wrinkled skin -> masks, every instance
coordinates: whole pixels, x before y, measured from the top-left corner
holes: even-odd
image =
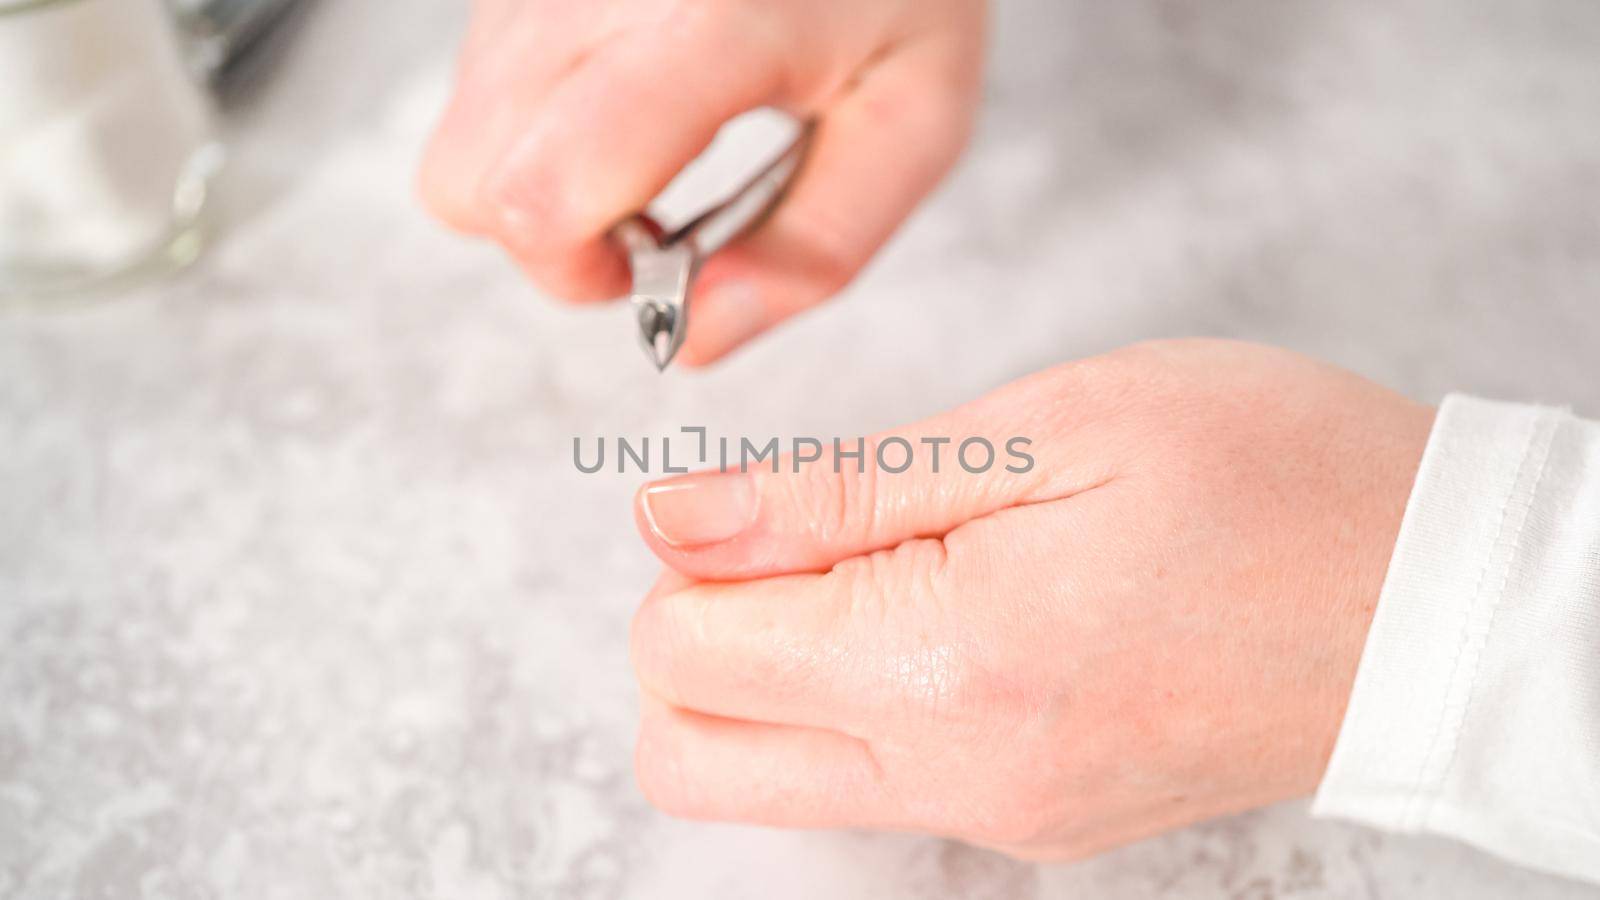
[[[936,476],[924,451],[904,475],[835,473],[826,460],[795,473],[694,474],[644,488],[637,504],[641,531],[669,571],[637,611],[631,646],[645,701],[636,775],[649,800],[674,815],[790,826],[907,829],[954,836],[1029,858],[1070,858],[1207,818],[1313,791],[1331,751],[1433,412],[1362,378],[1285,351],[1222,341],[1144,344],[1028,377],[963,408],[891,434],[928,435],[1032,438],[1033,471],[966,474],[945,454]]]
[[[556,296],[582,301],[620,296],[628,287],[624,258],[605,236],[616,223],[644,206],[711,141],[719,126],[742,112],[769,105],[819,123],[803,172],[776,214],[755,233],[718,254],[699,276],[693,328],[678,359],[690,365],[712,361],[778,321],[818,303],[844,286],[952,165],[968,137],[979,94],[986,8],[981,0],[749,0],[478,0],[459,61],[455,91],[423,161],[418,190],[430,210],[455,228],[500,241],[534,281]]]

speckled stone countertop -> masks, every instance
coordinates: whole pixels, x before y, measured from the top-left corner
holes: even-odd
[[[663,434],[691,422],[724,434],[860,434],[923,416],[1051,363],[1153,336],[1213,333],[1268,341],[1322,356],[1431,401],[1450,389],[1600,408],[1600,5],[1584,0],[1299,3],[1001,2],[983,127],[961,169],[845,298],[707,373],[655,375],[640,357],[625,309],[575,309],[542,301],[492,249],[446,234],[416,208],[408,185],[420,140],[441,101],[462,5],[343,0],[312,8],[271,81],[227,121],[235,159],[222,187],[223,237],[194,271],[110,302],[51,312],[0,311],[0,897],[299,898],[679,898],[1596,897],[1600,890],[1515,869],[1461,846],[1307,819],[1302,802],[1196,827],[1074,865],[1030,866],[940,840],[898,835],[787,832],[667,821],[643,805],[629,774],[636,700],[626,653],[627,620],[655,570],[633,530],[628,503],[639,476],[581,476],[569,460],[573,435]]]

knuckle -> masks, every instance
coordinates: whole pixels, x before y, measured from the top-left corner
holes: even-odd
[[[971,665],[969,652],[961,639],[952,639],[944,619],[946,554],[941,541],[922,538],[844,561],[833,570],[841,580],[840,597],[844,612],[861,632],[874,635],[885,681],[890,685],[889,696],[911,721],[936,723],[940,732],[954,737],[977,728],[976,718],[994,714],[979,698],[993,695],[984,674]]]
[[[651,601],[641,606],[632,619],[629,637],[629,652],[637,680],[643,685],[670,702],[672,698],[665,696],[665,685],[661,675],[663,661],[658,638],[659,602]]]
[[[720,53],[740,55],[746,58],[777,61],[782,59],[787,43],[792,40],[793,32],[783,20],[783,4],[752,3],[747,0],[665,0],[665,8],[657,18],[670,28],[677,27],[685,38],[683,46],[716,48]]]
[[[1003,846],[1021,851],[1028,847],[1049,843],[1058,825],[1058,814],[1048,793],[1029,786],[1019,786],[1014,790],[1007,790],[1003,796],[980,813],[978,825],[974,837],[985,843]]]
[[[854,541],[871,533],[875,525],[876,510],[874,466],[868,466],[861,472],[841,466],[837,472],[834,465],[820,461],[782,478],[790,495],[787,500],[802,518],[811,538],[822,545],[830,546]]]
[[[749,13],[748,8],[754,5],[742,0],[697,0],[688,4],[677,0],[667,4],[662,13],[664,20],[670,23],[675,21],[695,38],[709,46],[737,46],[741,26]]]
[[[979,662],[976,650],[968,646],[956,646],[947,651],[941,693],[938,699],[943,716],[959,731],[981,740],[999,723],[1012,723],[1026,719],[1031,709],[1027,693],[1013,678],[1000,674],[992,667]]]
[[[644,604],[635,615],[630,630],[630,652],[638,681],[664,701],[675,706],[684,705],[686,698],[682,689],[682,666],[693,651],[694,640],[690,636],[696,625],[691,621],[696,604],[679,602],[680,598],[674,597],[670,602],[663,597]]]
[[[670,816],[693,817],[699,810],[686,786],[681,766],[667,736],[663,732],[665,726],[658,724],[643,726],[635,752],[635,779],[641,793],[650,805]]]
[[[863,113],[879,128],[907,136],[910,146],[902,162],[907,176],[924,185],[933,183],[955,162],[969,141],[974,127],[982,77],[973,64],[981,56],[957,52],[953,45],[924,55],[896,76],[897,81],[883,90],[863,94]],[[930,83],[939,89],[929,89]]]
[[[833,575],[838,581],[838,596],[841,607],[840,614],[866,633],[889,637],[893,632],[887,617],[891,611],[899,607],[903,586],[901,577],[892,571],[895,551],[879,550],[863,555],[849,558],[834,566]]]
[[[936,615],[941,608],[945,599],[944,575],[949,561],[945,543],[941,539],[927,538],[903,542],[891,551],[892,572],[883,572],[881,578],[895,583],[900,590],[915,601],[914,605]]]

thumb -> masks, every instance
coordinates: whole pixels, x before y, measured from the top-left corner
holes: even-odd
[[[845,440],[795,438],[787,455],[740,461],[730,456],[726,470],[690,474],[645,485],[636,496],[636,521],[651,548],[670,568],[699,579],[732,580],[828,569],[838,562],[916,538],[941,537],[963,523],[1010,507],[1062,498],[1108,481],[1111,474],[1102,454],[1082,452],[1083,441],[1072,438],[1078,413],[1051,403],[1045,416],[1034,412],[1042,398],[1038,376],[1014,384],[971,405],[905,428],[870,437]]]

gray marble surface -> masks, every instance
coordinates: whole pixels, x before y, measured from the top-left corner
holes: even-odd
[[[330,0],[311,10],[270,83],[229,116],[234,161],[223,186],[221,241],[183,278],[85,308],[0,314],[0,897],[436,897],[465,898],[1595,897],[1597,889],[1525,872],[1458,845],[1308,819],[1299,803],[1188,829],[1075,865],[1030,866],[933,838],[779,831],[667,821],[642,804],[629,775],[636,700],[625,650],[626,622],[655,569],[634,533],[627,503],[638,476],[582,476],[569,463],[573,435],[660,434],[694,422],[724,434],[859,434],[923,416],[1051,363],[1155,335],[1216,334],[1263,340],[1315,353],[1431,401],[1453,388],[1600,410],[1600,12],[1591,0],[1122,3],[1002,1],[988,101],[977,142],[961,168],[847,296],[709,373],[656,376],[640,358],[625,311],[545,303],[493,250],[444,233],[417,210],[408,187],[420,140],[444,95],[448,58],[465,14],[460,4]]]

